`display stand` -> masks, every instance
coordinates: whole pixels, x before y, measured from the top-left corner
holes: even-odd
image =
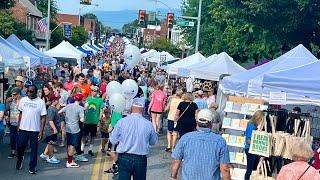
[[[246,127],[249,121],[248,115],[253,115],[255,111],[267,109],[269,107],[264,105],[264,101],[260,99],[242,98],[244,97],[229,96],[226,106],[224,110],[225,114],[222,125],[223,131],[222,137],[226,140],[228,146],[229,152],[230,161],[233,167],[231,174],[233,180],[240,180],[244,179],[244,174],[245,176],[247,162],[246,161],[246,157],[245,153],[243,149],[245,144],[245,138],[244,134],[246,129]]]

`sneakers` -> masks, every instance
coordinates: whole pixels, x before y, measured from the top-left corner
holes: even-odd
[[[16,164],[16,168],[17,170],[21,170],[22,169],[23,159],[24,161],[24,157],[23,155],[20,159],[19,156]]]
[[[118,172],[118,168],[116,165],[115,167],[111,167],[111,168],[103,172],[106,173],[110,173],[111,175],[111,173],[115,175],[116,175],[120,172]]]
[[[49,156],[46,160],[47,162],[52,164],[56,164],[60,163],[60,160],[56,159],[55,156],[52,156],[50,159]]]
[[[101,152],[104,154],[106,154],[106,150],[102,149],[101,148]]]
[[[78,168],[81,166],[77,164],[73,161],[70,163],[66,162],[66,167],[69,168]]]
[[[88,159],[82,155],[74,155],[74,159],[77,161],[82,162],[88,162]]]
[[[49,158],[49,156],[44,154],[43,152],[40,156],[40,159],[41,157],[44,161],[45,160]]]
[[[94,152],[93,154],[92,150],[89,150],[88,153],[89,155],[94,156]]]
[[[12,159],[12,158],[16,157],[16,154],[12,153],[8,156],[8,159]]]
[[[29,173],[32,174],[36,174],[38,172],[34,169],[29,169]]]

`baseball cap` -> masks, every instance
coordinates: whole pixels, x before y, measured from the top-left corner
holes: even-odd
[[[132,106],[143,108],[145,107],[145,101],[141,98],[134,98],[132,104]]]
[[[82,93],[79,92],[74,95],[74,99],[77,101],[81,101],[84,97]]]
[[[12,89],[12,94],[21,94],[21,90],[18,88],[16,87]]]
[[[197,117],[197,121],[201,123],[205,123],[210,122],[213,120],[213,114],[211,110],[207,109],[203,109],[199,111]]]

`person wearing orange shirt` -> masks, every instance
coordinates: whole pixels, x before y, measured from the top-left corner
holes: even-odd
[[[81,89],[82,93],[84,96],[84,98],[87,98],[90,94],[91,90],[89,85],[86,83],[85,82],[85,75],[82,73],[81,72],[78,76],[78,83],[74,85],[76,86],[73,87],[77,87]]]

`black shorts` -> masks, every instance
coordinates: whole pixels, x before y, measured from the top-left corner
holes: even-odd
[[[97,133],[97,125],[95,124],[84,124],[83,129],[83,134],[84,136],[88,136],[89,134],[93,137],[95,137]]]
[[[57,140],[57,134],[51,134],[53,135],[46,136],[45,141],[47,144],[52,144],[52,145],[56,144]]]
[[[170,120],[168,120],[168,131],[171,132],[177,132],[176,126],[175,128],[174,126],[174,121]]]
[[[80,144],[78,143],[81,143],[80,138],[80,132],[75,134],[69,133],[67,131],[66,135],[67,139],[67,145],[71,145],[75,147],[80,147]]]
[[[108,133],[101,131],[101,138],[108,139],[109,137],[109,133]]]
[[[157,112],[151,111],[151,113],[158,114],[162,114],[162,112]]]

